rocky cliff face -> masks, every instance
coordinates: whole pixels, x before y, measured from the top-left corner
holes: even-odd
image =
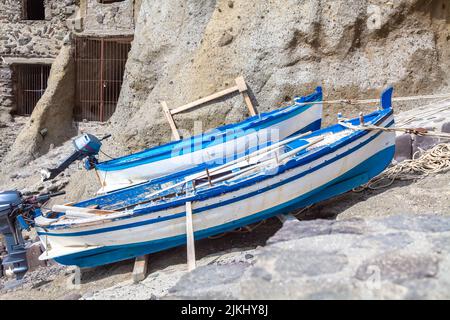
[[[2,169],[8,167],[21,167],[29,163],[34,158],[47,153],[51,148],[51,146],[58,145],[66,141],[74,135],[76,131],[72,124],[73,120],[73,109],[75,94],[75,89],[73,85],[75,81],[75,70],[73,62],[72,47],[68,45],[62,47],[59,55],[53,64],[49,78],[49,85],[41,98],[35,108],[30,119],[26,124],[17,137],[14,144],[2,162]]]
[[[263,112],[280,106],[296,95],[310,93],[318,84],[324,87],[325,98],[375,97],[386,85],[395,85],[397,95],[435,93],[447,89],[450,70],[450,7],[445,0],[354,1],[292,0],[283,2],[275,1],[190,0],[179,1],[170,0],[162,2],[144,1],[134,6],[137,19],[135,37],[126,67],[126,74],[117,109],[107,125],[114,138],[104,145],[104,151],[112,156],[118,156],[170,141],[171,132],[160,106],[160,100],[166,100],[170,108],[174,108],[232,85],[235,77],[244,75],[251,91],[251,97],[259,112]],[[234,96],[193,111],[176,115],[175,120],[185,135],[241,120],[249,115],[241,96]],[[325,124],[335,122],[335,113],[340,110],[347,117],[369,109],[364,106],[325,106]],[[76,173],[68,193],[83,196],[91,196],[85,190],[96,190],[90,183],[82,183],[90,173]]]
[[[159,101],[164,100],[173,108],[229,86],[237,75],[244,75],[252,91],[252,98],[261,112],[277,107],[295,95],[310,92],[315,86],[323,85],[326,97],[373,97],[385,86],[394,84],[397,94],[431,93],[447,86],[450,58],[448,42],[450,38],[450,7],[445,0],[353,1],[290,0],[282,2],[274,1],[189,0],[185,1],[170,0],[162,2],[142,1],[135,38],[128,63],[124,86],[116,113],[111,120],[113,130],[116,134],[116,148],[118,153],[138,149],[170,140],[170,130],[163,116]],[[245,106],[238,96],[198,110],[174,117],[181,128],[192,131],[195,119],[203,121],[203,130],[247,117]],[[346,115],[358,110],[354,106],[343,108]],[[337,108],[327,107],[326,114],[334,115]]]

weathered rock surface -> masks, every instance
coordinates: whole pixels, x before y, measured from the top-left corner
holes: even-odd
[[[376,219],[354,219],[339,221],[322,220],[306,221],[289,220],[267,243],[265,247],[257,251],[254,263],[250,264],[241,263],[221,266],[203,266],[184,276],[180,280],[169,292],[168,298],[213,299],[231,298],[236,299],[448,299],[450,295],[450,279],[448,271],[450,264],[450,217],[431,215],[399,215]]]
[[[73,62],[72,47],[69,45],[62,48],[60,53],[52,66],[49,78],[49,85],[36,106],[33,113],[25,126],[18,136],[12,148],[2,162],[2,170],[12,167],[19,167],[25,165],[32,160],[48,152],[50,145],[60,145],[76,134],[76,130],[73,124],[73,112],[75,93],[75,68]]]
[[[0,119],[0,163],[7,153],[8,153],[16,138],[28,120],[26,117],[15,117],[13,121],[12,118],[2,122]],[[5,112],[4,115],[8,115],[10,114]]]
[[[173,108],[232,85],[233,79],[239,75],[244,75],[252,91],[252,97],[259,111],[267,111],[296,95],[310,92],[316,85],[323,85],[326,97],[374,97],[384,86],[395,85],[396,95],[433,92],[447,86],[450,72],[449,27],[450,8],[445,1],[404,0],[387,2],[383,0],[367,1],[319,1],[290,0],[286,2],[272,1],[236,1],[230,6],[228,0],[206,1],[170,1],[160,2],[142,2],[135,37],[127,66],[125,80],[117,111],[111,120],[116,139],[113,148],[119,153],[137,150],[170,140],[170,129],[162,113],[159,101],[164,100]],[[219,125],[243,119],[247,113],[241,97],[236,97],[175,117],[179,127],[192,133],[195,121],[203,121],[203,129],[213,128]],[[337,108],[349,116],[367,108],[326,106],[325,114],[334,116],[325,123],[333,122]]]
[[[65,188],[69,182],[72,176],[82,176],[83,182],[90,182],[85,184],[92,188],[84,193],[93,195],[100,186],[93,172],[87,172],[79,162],[75,163],[70,166],[66,170],[51,181],[42,182],[40,171],[45,168],[54,168],[72,153],[74,149],[72,141],[68,140],[59,146],[50,146],[50,151],[44,155],[36,159],[31,161],[25,166],[3,167],[3,163],[0,169],[0,190],[8,190],[16,189],[27,195],[34,193],[40,193],[55,192]],[[108,131],[105,124],[96,122],[76,123],[75,133],[79,135],[85,132],[91,133],[100,137],[105,136]],[[80,189],[80,180],[75,179],[74,183],[65,196],[54,199],[57,203],[73,201],[74,198],[81,197],[77,193]],[[8,148],[11,146],[7,143],[14,140],[18,132],[11,132],[9,128],[0,129],[0,137],[5,137],[5,141],[0,141],[0,148]],[[24,124],[23,119],[16,117],[17,125],[20,123]]]
[[[272,1],[248,1],[206,0],[169,0],[161,2],[150,1],[136,2],[135,11],[137,18],[135,37],[126,67],[124,82],[117,109],[109,124],[114,138],[105,144],[104,151],[114,157],[169,141],[172,135],[158,103],[163,99],[173,108],[233,85],[233,80],[240,75],[244,75],[251,90],[251,98],[260,112],[275,108],[296,95],[308,93],[317,85],[323,85],[326,98],[374,97],[385,85],[395,85],[397,95],[435,93],[447,88],[450,71],[449,26],[450,8],[444,0],[356,1],[291,0],[286,2]],[[241,95],[236,96],[174,117],[184,136],[244,119],[248,114]],[[46,152],[51,144],[58,145],[69,136],[70,125],[53,114],[52,119],[61,125],[50,131],[44,142],[35,128],[43,129],[45,125],[33,125],[33,133],[24,133],[7,158],[9,163],[23,164]],[[69,182],[74,200],[91,195],[95,182],[89,173],[78,173]],[[355,115],[360,111],[367,111],[367,107],[327,106],[325,110],[325,124],[335,122],[336,111],[343,111],[345,116]],[[130,9],[129,2],[98,8],[99,12],[112,17],[114,8]],[[53,109],[58,110],[71,107],[68,93]],[[35,123],[46,122],[41,112],[36,112]],[[95,13],[87,19],[96,31]]]

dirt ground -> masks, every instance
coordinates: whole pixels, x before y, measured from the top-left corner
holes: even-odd
[[[75,268],[55,265],[45,268],[40,268],[32,272],[27,273],[22,284],[14,288],[8,288],[15,285],[15,281],[0,278],[0,300],[28,299],[32,300],[47,299],[53,300],[58,299],[70,299],[93,296],[106,289],[122,283],[132,286],[131,281],[134,260],[129,260],[100,267],[82,270],[81,282],[79,286],[73,284],[75,273]],[[231,251],[244,252],[264,245],[267,239],[273,235],[281,226],[281,222],[276,218],[272,218],[259,225],[253,232],[242,230],[226,234],[216,239],[206,239],[196,242],[196,256],[200,264],[202,259],[211,260],[211,254],[218,257]],[[174,272],[173,277],[177,278],[186,271],[186,251],[184,247],[180,247],[151,255],[148,273],[148,279],[158,274],[163,274],[164,270]]]

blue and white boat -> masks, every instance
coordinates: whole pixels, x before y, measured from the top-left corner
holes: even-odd
[[[294,134],[320,129],[322,116],[322,98],[322,91],[319,86],[314,93],[307,96],[296,98],[293,105],[270,112],[261,114],[251,117],[240,123],[222,126],[206,133],[152,148],[134,154],[95,164],[94,168],[97,170],[102,187],[97,193],[105,193],[142,183],[161,177],[201,165],[206,167],[219,165],[249,153],[264,145],[279,141]]]
[[[374,127],[391,127],[394,123],[390,99],[392,92],[392,88],[383,94],[382,108],[363,117],[341,121],[337,124],[314,132],[289,138],[207,172],[190,174],[165,188],[155,191],[151,183],[131,187],[71,205],[54,206],[51,213],[35,218],[35,227],[46,250],[39,259],[53,259],[60,264],[93,267],[163,250],[186,244],[186,203],[192,203],[194,239],[201,239],[228,231],[325,200],[348,191],[367,182],[380,173],[391,163],[395,149],[395,132],[373,130]],[[370,125],[370,131],[363,128]]]

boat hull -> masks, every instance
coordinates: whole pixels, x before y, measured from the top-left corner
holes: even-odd
[[[278,114],[271,115],[271,121],[261,121],[261,125],[256,118],[253,125],[248,125],[248,128],[242,130],[232,127],[221,133],[217,130],[217,135],[195,136],[187,145],[180,143],[179,148],[176,144],[164,154],[156,156],[137,155],[138,161],[131,155],[120,159],[98,164],[97,170],[103,187],[97,193],[102,194],[125,188],[161,177],[193,168],[201,164],[205,164],[209,167],[220,165],[249,153],[256,149],[266,146],[271,143],[275,143],[295,134],[318,130],[321,126],[322,112],[322,104],[317,103],[305,106],[288,107],[292,110],[280,110]],[[316,102],[322,99],[321,91],[317,92]]]
[[[325,155],[307,164],[291,169],[250,186],[209,199],[193,203],[193,220],[196,240],[234,229],[325,200],[348,191],[367,182],[386,168],[392,160],[394,154],[395,135],[388,132],[371,132],[331,153]],[[107,223],[100,228],[96,226],[46,231],[38,227],[38,232],[43,243],[50,243],[52,248],[46,252],[60,264],[84,267],[91,267],[119,261],[185,244],[186,242],[184,205],[159,212]],[[82,251],[64,254],[67,248],[82,248],[87,247]],[[393,120],[389,117],[384,125],[392,124]]]

